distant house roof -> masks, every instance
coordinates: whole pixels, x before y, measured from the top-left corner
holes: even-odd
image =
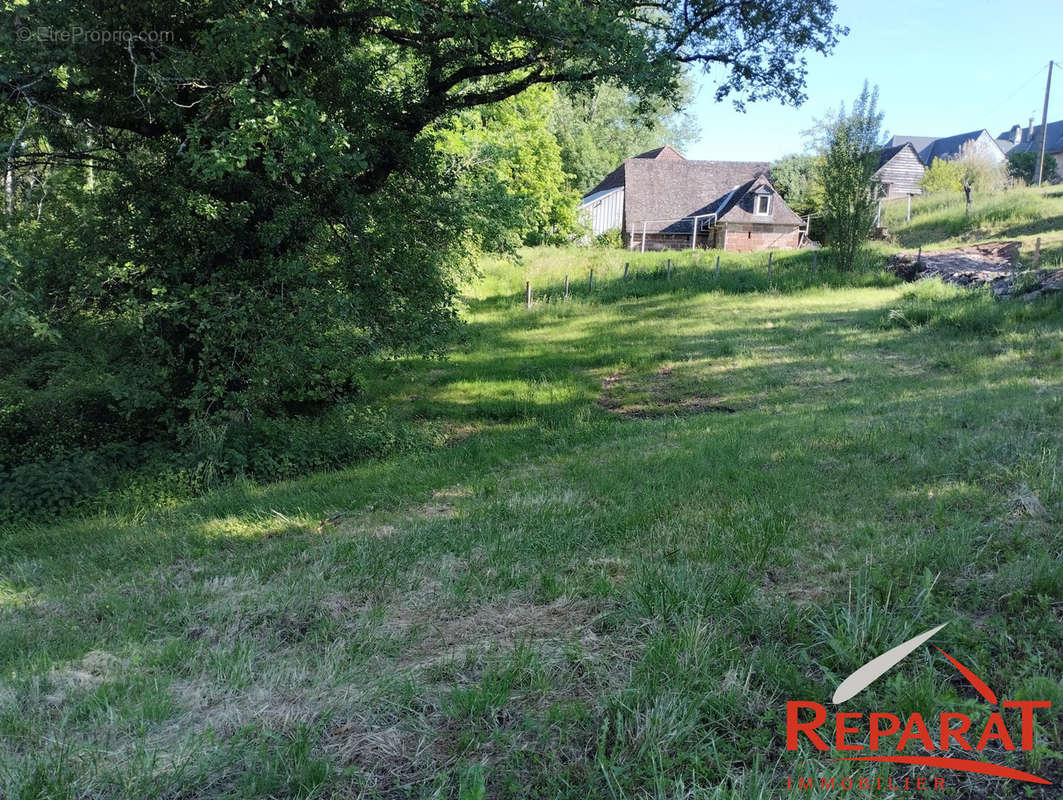
[[[934,158],[948,159],[957,157],[965,144],[978,140],[984,132],[987,139],[994,141],[1000,147],[995,138],[990,136],[984,129],[977,130],[945,137],[907,136],[893,136],[887,144],[887,147],[894,147],[905,144],[912,144],[923,163],[929,166]]]
[[[659,148],[654,149],[638,155],[634,158],[647,159],[668,159],[685,160],[685,157],[668,144]]]
[[[1017,152],[1039,151],[1041,143],[1041,125],[1033,126],[1033,134],[1031,138],[1029,127],[1015,126],[1008,131],[1001,133],[999,138],[1009,140],[1016,133],[1020,139],[1019,143],[1014,143],[1011,150]],[[1047,128],[1048,132],[1046,148],[1047,153],[1057,153],[1063,151],[1063,120],[1048,123]]]

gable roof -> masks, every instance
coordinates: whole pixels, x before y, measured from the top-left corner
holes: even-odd
[[[667,145],[654,149],[638,155],[633,158],[648,159],[669,159],[686,160],[682,154],[669,145]]]
[[[625,177],[625,217],[628,225],[640,227],[645,221],[647,232],[681,233],[691,231],[692,222],[688,218],[698,215],[720,212],[721,205],[732,196],[734,189],[748,184],[759,174],[767,172],[768,164],[764,162],[732,162],[629,159],[623,165]]]
[[[937,141],[937,137],[917,136],[893,136],[887,143],[887,148],[899,148],[906,144],[911,144],[919,157],[922,159],[923,150],[927,150]]]
[[[905,144],[912,144],[918,155],[925,165],[929,165],[935,158],[946,159],[954,158],[959,155],[962,147],[969,142],[976,141],[984,134],[988,140],[993,141],[1000,149],[1000,144],[984,129],[977,130],[945,137],[905,136],[894,136],[887,142],[887,147],[894,147]]]
[[[735,192],[717,213],[720,221],[729,222],[762,223],[780,225],[803,225],[804,221],[788,206],[771,183],[767,175],[763,173]],[[754,210],[754,199],[757,194],[770,194],[772,198],[769,208],[769,214],[756,214]]]
[[[770,182],[768,162],[749,162],[689,160],[670,147],[666,146],[627,159],[584,196],[584,203],[623,187],[625,226],[640,228],[645,221],[647,233],[691,233],[693,223],[692,217],[715,214],[718,220],[800,225],[804,223],[786,204]],[[753,215],[753,192],[765,188],[772,193],[771,214]]]
[[[904,151],[909,151],[916,160],[922,165],[922,162],[916,149],[912,143],[909,142],[895,146],[882,148],[878,154],[878,163],[873,177],[879,177],[883,169],[895,158]]]
[[[603,191],[619,188],[625,185],[624,168],[627,163],[635,159],[652,160],[686,161],[685,157],[668,144],[661,147],[642,153],[625,160],[621,165],[611,172],[583,196],[585,200],[591,196]]]
[[[1039,152],[1041,141],[1041,125],[1036,125],[1033,130],[1033,138],[1030,137],[1030,132],[1028,128],[1021,128],[1021,141],[1010,149],[1014,152],[1027,152],[1032,151]],[[1048,122],[1047,127],[1048,134],[1047,138],[1046,152],[1051,153],[1063,151],[1063,120],[1053,122]],[[1011,134],[1010,130],[1002,133],[999,138],[1006,138]]]

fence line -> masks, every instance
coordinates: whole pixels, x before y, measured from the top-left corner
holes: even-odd
[[[661,279],[671,282],[673,274],[673,258],[667,258],[664,267],[658,266],[650,272],[631,267],[631,262],[625,262],[619,281],[623,282],[629,279]],[[706,267],[704,272],[708,274],[710,282],[720,283],[721,275],[721,254],[717,253],[714,267]],[[871,265],[871,252],[863,251],[862,266],[855,266],[851,271],[855,274],[866,273]],[[774,251],[768,251],[766,266],[766,275],[770,288],[774,273]],[[527,309],[531,309],[534,304],[533,288],[530,280],[525,281],[525,304]],[[813,277],[818,275],[819,248],[813,251],[809,273]],[[587,284],[587,293],[591,294],[596,290],[595,268],[590,266]],[[570,299],[570,275],[565,273],[562,300]],[[689,266],[694,268],[689,274],[697,276],[701,265],[696,257]],[[738,267],[739,271],[743,270],[755,273],[758,265],[754,264],[746,267]],[[800,267],[783,269],[784,273],[796,273],[800,271]],[[547,294],[545,302],[551,302],[552,295]],[[916,259],[921,262],[921,247]],[[1040,254],[1035,249],[1035,262]],[[678,262],[675,266],[675,272],[679,267]]]

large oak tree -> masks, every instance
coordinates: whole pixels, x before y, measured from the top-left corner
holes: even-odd
[[[716,99],[802,101],[806,52],[829,53],[840,33],[831,0],[392,0],[386,3],[333,0],[121,0],[7,2],[7,23],[0,27],[0,84],[3,88],[7,162],[14,184],[31,169],[92,170],[93,180],[72,181],[28,232],[9,227],[4,246],[7,303],[23,305],[6,320],[34,320],[34,331],[74,342],[90,323],[120,345],[110,350],[117,405],[174,431],[196,417],[290,413],[330,402],[352,391],[352,364],[364,354],[439,348],[452,321],[456,276],[475,238],[478,196],[463,187],[431,142],[433,126],[457,112],[506,99],[536,85],[613,85],[653,103],[676,98],[683,65],[702,65],[716,78]]]

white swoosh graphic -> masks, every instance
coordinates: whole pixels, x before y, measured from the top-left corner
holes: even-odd
[[[855,671],[840,684],[833,695],[832,702],[837,705],[849,700],[863,690],[947,625],[945,623],[912,638],[878,656]]]

